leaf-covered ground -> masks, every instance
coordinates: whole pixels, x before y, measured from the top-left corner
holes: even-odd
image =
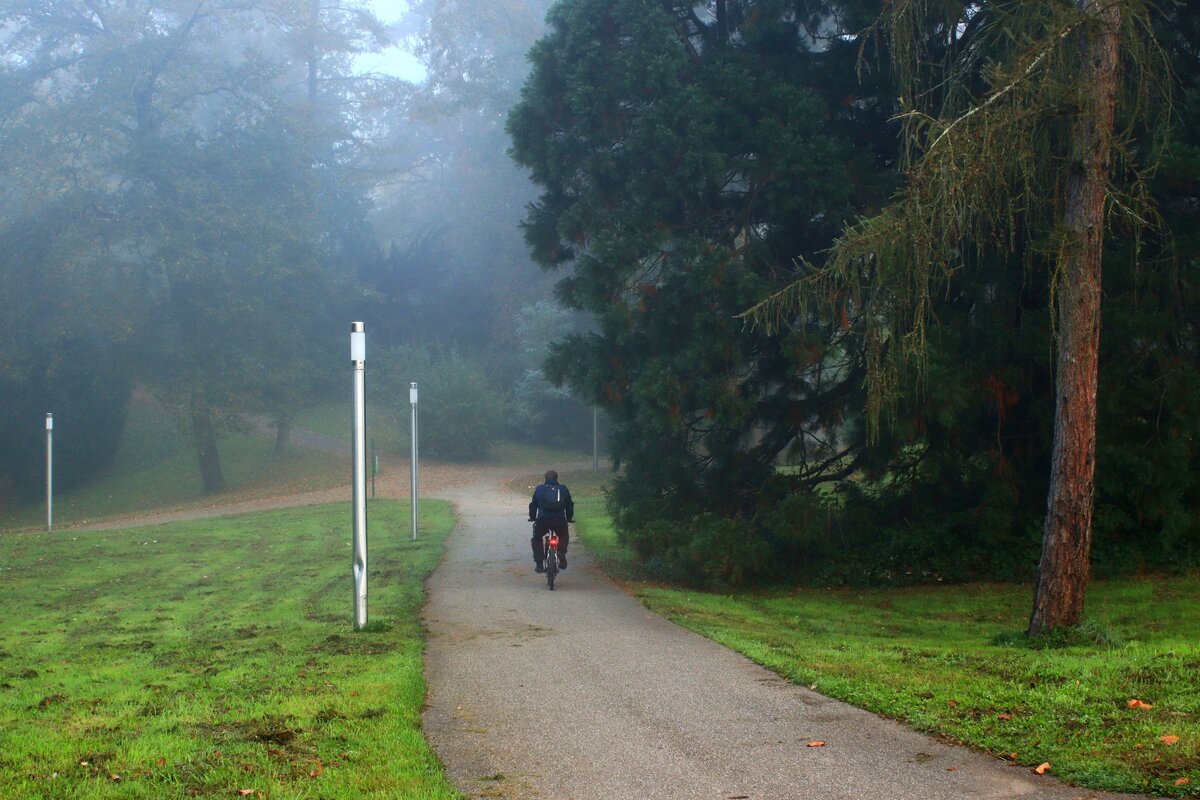
[[[1089,787],[1187,797],[1200,796],[1200,576],[1165,576],[1093,583],[1088,594],[1089,622],[1073,635],[1031,646],[1021,633],[1028,621],[1031,588],[997,584],[858,591],[841,589],[719,595],[659,586],[642,579],[632,555],[619,545],[598,500],[585,500],[577,510],[582,540],[650,608],[745,655],[796,682],[878,713],[902,720],[917,729],[949,737],[1031,768],[1049,762],[1049,772],[1066,781]]]
[[[353,632],[348,503],[110,532],[0,535],[0,740],[0,794],[6,797],[127,798],[266,796],[272,798],[457,798],[419,730],[425,688],[418,612],[423,600],[423,580],[436,564],[453,519],[445,502],[422,502],[422,541],[408,541],[408,504],[381,500],[370,508],[370,624],[365,632]]]

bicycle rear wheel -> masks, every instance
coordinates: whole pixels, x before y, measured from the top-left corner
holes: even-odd
[[[557,570],[558,572],[558,559],[556,550],[548,550],[546,556],[546,574],[548,589],[553,591]]]

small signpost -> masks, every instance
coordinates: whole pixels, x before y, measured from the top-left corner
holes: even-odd
[[[411,423],[411,505],[412,527],[412,538],[415,542],[418,537],[418,386],[417,382],[410,382]]]
[[[367,535],[365,379],[365,327],[363,322],[353,322],[351,328],[351,359],[353,367],[354,409],[352,430],[353,498],[353,539],[352,572],[354,584],[354,628],[359,631],[367,625]]]

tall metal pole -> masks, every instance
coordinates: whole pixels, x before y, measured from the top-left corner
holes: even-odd
[[[46,527],[47,531],[51,531],[53,526],[53,414],[48,412],[45,415],[46,445],[46,506],[47,518]]]
[[[366,443],[365,372],[365,327],[363,322],[353,322],[351,328],[351,358],[353,366],[354,410],[352,433],[353,495],[353,541],[352,572],[354,584],[354,626],[357,631],[367,625],[367,510],[366,487]]]
[[[599,462],[598,459],[598,410],[594,405],[593,410],[593,452],[592,467],[594,471],[598,469]]]
[[[410,400],[412,413],[411,424],[411,504],[412,526],[412,539],[417,541],[418,535],[418,449],[418,382],[410,382]]]

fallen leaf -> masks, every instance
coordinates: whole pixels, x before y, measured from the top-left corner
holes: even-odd
[[[997,719],[1004,721],[1010,721],[1013,719],[1013,715],[1008,713],[997,713]]]
[[[1153,704],[1147,703],[1139,699],[1134,698],[1127,701],[1128,708],[1148,709],[1153,709]]]
[[[110,780],[114,782],[118,782],[121,780],[121,776],[117,774],[111,774],[110,776]]]
[[[957,701],[953,699],[949,699],[951,700],[948,700],[948,706],[952,708],[956,708],[959,705]]]
[[[1180,737],[1176,735],[1164,735],[1159,738],[1165,745],[1172,746],[1178,742]]]
[[[812,741],[808,742],[807,747],[824,747],[826,743],[820,740],[815,740],[817,741]]]
[[[165,758],[161,757],[156,760],[156,764],[160,766],[165,765]]]
[[[1181,777],[1175,781],[1175,786],[1182,786],[1190,784],[1190,779],[1185,777]]]
[[[237,791],[238,795],[243,796],[251,796],[255,794],[256,789],[239,789]]]
[[[1051,762],[1044,762],[1033,769],[1034,773],[1041,775],[1050,770],[1051,768]]]
[[[953,772],[957,771],[957,767],[947,767],[946,770],[948,772]]]
[[[1014,761],[1018,759],[1018,753],[1014,752],[1009,754],[1009,758]]]
[[[323,767],[322,762],[318,759],[312,759],[316,765],[315,769],[309,772],[309,777],[314,778],[319,777],[323,772]]]

